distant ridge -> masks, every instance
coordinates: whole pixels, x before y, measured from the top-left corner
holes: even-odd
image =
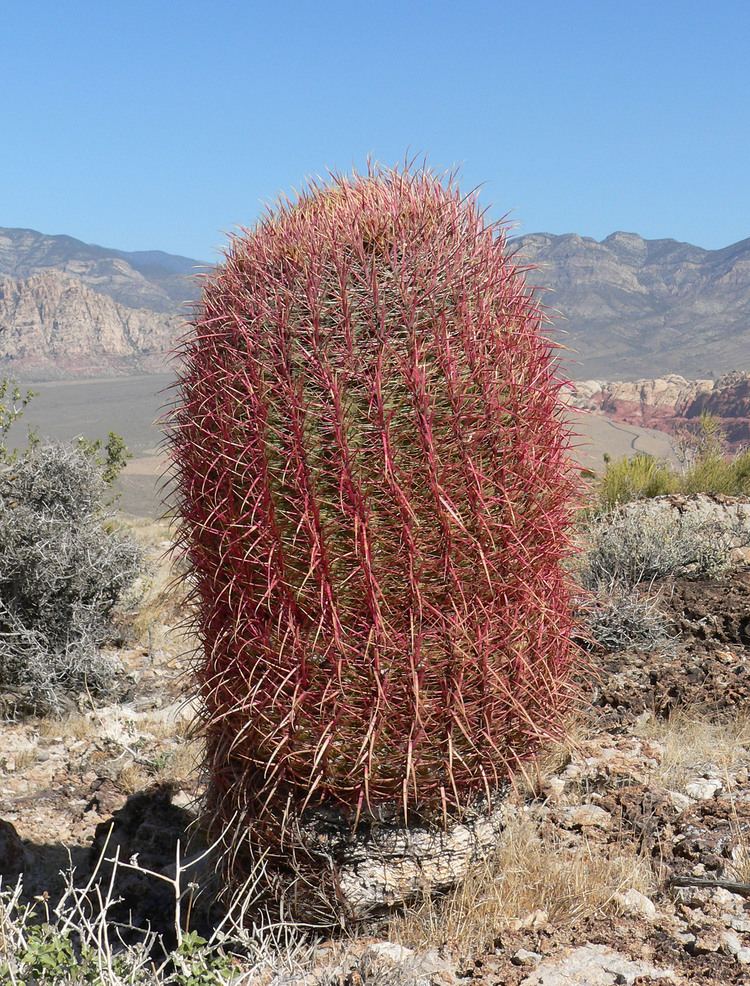
[[[528,274],[529,283],[544,288],[543,299],[565,317],[557,324],[566,334],[560,340],[576,351],[569,373],[576,378],[601,377],[612,380],[659,376],[672,372],[691,377],[717,376],[735,369],[750,369],[750,238],[714,251],[669,239],[647,240],[633,233],[616,232],[601,241],[572,234],[556,235],[541,233],[516,237],[511,242],[521,261],[539,266]]]
[[[183,310],[184,303],[193,300],[197,292],[193,274],[207,266],[196,260],[155,250],[128,252],[88,244],[67,235],[47,235],[34,230],[0,227],[0,276],[23,279],[50,269],[65,273],[82,281],[87,287],[106,295],[123,305],[161,312],[178,313]]]
[[[519,262],[537,267],[528,274],[528,283],[539,288],[548,307],[561,313],[551,333],[574,352],[567,357],[566,374],[577,379],[635,380],[676,373],[695,378],[716,377],[732,370],[750,370],[750,238],[716,251],[669,239],[647,240],[633,233],[616,232],[601,241],[575,234],[526,234],[509,240]],[[88,244],[67,235],[46,235],[32,229],[0,228],[0,374],[11,368],[18,376],[83,376],[95,373],[149,372],[165,368],[164,357],[199,291],[198,273],[208,267],[199,261],[161,251],[124,251]],[[75,302],[51,284],[56,275],[79,282],[89,293]],[[36,276],[50,273],[52,282],[37,282]],[[128,337],[122,326],[136,326]],[[85,345],[92,346],[87,363]],[[62,308],[49,302],[58,297]]]

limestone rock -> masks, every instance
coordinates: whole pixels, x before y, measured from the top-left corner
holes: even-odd
[[[179,331],[182,319],[176,315],[123,306],[107,296],[93,291],[79,280],[50,269],[24,280],[0,279],[0,361],[27,375],[43,373],[49,375],[130,372],[137,370],[153,371],[164,368],[165,358]]]
[[[632,888],[625,892],[616,894],[615,901],[623,912],[630,915],[642,917],[649,921],[655,920],[658,914],[656,907],[652,901],[646,896],[634,888]]]
[[[563,822],[566,827],[582,829],[596,828],[606,830],[612,826],[612,817],[606,810],[598,806],[590,804],[583,804],[569,807],[563,812]]]
[[[712,798],[721,790],[723,785],[720,780],[713,778],[701,778],[690,782],[685,785],[685,792],[687,796],[695,800],[708,800]]]
[[[578,947],[565,949],[556,955],[543,960],[531,974],[523,980],[521,986],[617,986],[633,986],[641,976],[673,983],[680,982],[672,969],[660,969],[648,962],[630,959],[605,945],[599,944],[586,944]]]

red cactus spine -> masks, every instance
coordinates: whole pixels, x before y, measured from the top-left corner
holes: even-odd
[[[427,172],[377,171],[310,187],[296,204],[284,204],[231,244],[222,267],[207,279],[192,331],[185,341],[171,436],[184,541],[194,575],[203,656],[199,669],[214,806],[223,819],[239,825],[301,813],[306,807],[335,805],[355,820],[389,806],[401,817],[445,818],[494,788],[555,729],[568,700],[571,651],[568,588],[562,568],[573,489],[551,344],[541,335],[542,312],[508,253],[503,227],[486,224],[474,201]]]

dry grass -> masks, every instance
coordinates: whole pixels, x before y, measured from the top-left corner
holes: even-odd
[[[466,954],[481,954],[491,947],[499,932],[519,922],[528,927],[536,912],[544,912],[551,923],[559,926],[610,909],[617,893],[634,888],[646,893],[653,889],[653,875],[649,861],[636,855],[623,844],[620,854],[604,855],[601,848],[583,843],[573,850],[555,839],[545,839],[531,818],[521,816],[505,830],[496,855],[484,863],[461,885],[438,900],[426,899],[408,912],[391,920],[386,938],[415,949],[451,946]]]
[[[722,779],[725,793],[731,804],[735,804],[735,775],[738,770],[750,768],[750,713],[743,711],[717,719],[690,708],[678,709],[668,720],[650,719],[639,728],[639,734],[659,742],[664,746],[664,756],[655,776],[662,785],[671,790],[684,792],[685,786],[699,776],[703,766],[716,767]],[[732,840],[736,846],[732,862],[727,869],[730,878],[743,882],[750,882],[750,834],[736,813],[732,826]]]
[[[191,719],[178,716],[166,718],[162,716],[156,715],[152,717],[145,717],[139,721],[139,728],[157,740],[190,740],[193,726]]]
[[[120,789],[127,795],[132,795],[149,787],[152,781],[146,769],[139,764],[135,763],[129,763],[120,772],[117,777],[117,783]]]
[[[727,779],[726,786],[731,788],[730,775],[739,768],[750,765],[750,713],[742,711],[720,719],[712,719],[695,709],[680,708],[667,720],[650,719],[638,727],[637,734],[660,743],[665,748],[662,762],[656,773],[656,777],[663,786],[671,790],[681,791],[688,782],[696,778],[696,770],[700,770],[701,765],[714,765]]]
[[[153,779],[161,783],[173,782],[178,783],[185,782],[195,774],[202,760],[202,743],[198,740],[191,740],[179,744],[176,748],[169,750],[161,763],[157,766],[152,775]]]
[[[580,743],[591,735],[583,718],[575,712],[564,725],[564,735],[560,740],[547,743],[537,757],[531,761],[519,764],[512,782],[516,792],[522,798],[540,798],[544,796],[548,781],[551,777],[560,773],[571,761]]]
[[[35,746],[30,746],[16,751],[13,757],[16,771],[20,772],[34,764],[37,758],[37,750]]]
[[[750,883],[750,835],[735,814],[732,835],[736,846],[731,864],[728,868],[732,879],[745,883]]]
[[[54,740],[58,738],[62,740],[88,740],[99,736],[99,723],[85,715],[74,714],[60,719],[40,719],[37,727],[40,738],[47,740]]]
[[[176,577],[176,566],[172,551],[174,533],[168,521],[154,521],[142,518],[126,517],[125,522],[128,531],[139,543],[149,559],[149,570],[140,587],[142,593],[137,605],[137,611],[130,614],[129,625],[137,641],[147,642],[150,650],[158,648],[164,635],[161,629],[166,625],[173,626],[185,617],[185,593]]]

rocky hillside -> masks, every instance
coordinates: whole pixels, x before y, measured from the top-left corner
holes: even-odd
[[[750,238],[719,250],[709,250],[673,240],[646,240],[633,233],[616,232],[600,242],[573,234],[555,236],[542,233],[518,237],[514,242],[521,260],[539,267],[528,276],[531,283],[546,288],[546,303],[563,314],[559,326],[568,333],[561,340],[576,351],[572,376],[581,379],[588,376],[625,379],[674,373],[695,377],[718,375],[734,369],[750,369]]]
[[[0,228],[0,373],[28,379],[46,379],[164,371],[166,359],[197,290],[195,276],[201,266],[198,261],[157,251],[127,252],[90,245],[68,236],[49,236],[32,230]]]
[[[68,236],[50,236],[31,230],[0,227],[0,276],[22,279],[51,270],[64,273],[79,280],[92,290],[106,295],[125,307],[151,310],[157,312],[175,314],[182,312],[184,303],[194,299],[196,291],[193,275],[201,266],[199,261],[158,251],[125,252],[87,244]]]
[[[180,316],[141,308],[126,307],[104,294],[92,290],[78,278],[50,269],[22,280],[0,277],[0,364],[2,372],[21,377],[54,378],[60,376],[93,376],[116,373],[153,372],[164,369],[166,354],[177,335],[182,320]]]
[[[736,447],[750,443],[750,372],[733,371],[716,380],[706,379],[689,380],[677,374],[669,374],[664,377],[629,381],[586,380],[577,382],[568,389],[566,400],[571,406],[604,414],[615,421],[674,433],[696,421],[704,411],[719,418],[730,446]]]

